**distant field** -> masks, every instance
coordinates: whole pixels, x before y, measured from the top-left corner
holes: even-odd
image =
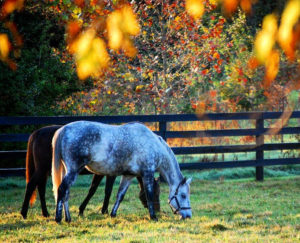
[[[103,182],[94,197],[86,209],[84,217],[78,217],[78,207],[86,194],[91,180],[91,175],[80,176],[71,191],[70,200],[70,206],[72,221],[69,225],[64,222],[60,225],[56,224],[53,216],[55,207],[50,180],[47,189],[47,201],[51,216],[48,220],[41,216],[39,201],[29,211],[28,220],[23,220],[19,214],[25,190],[25,181],[21,178],[0,178],[0,242],[40,242],[44,241],[59,242],[110,242],[114,241],[127,242],[300,242],[300,176],[293,176],[267,179],[263,182],[256,182],[252,179],[230,180],[224,175],[210,181],[201,179],[198,173],[189,172],[194,178],[191,187],[191,204],[193,211],[193,218],[185,221],[179,220],[178,216],[172,214],[167,202],[168,188],[166,184],[161,184],[161,205],[162,211],[158,214],[159,222],[151,222],[147,212],[137,198],[139,189],[137,183],[131,185],[119,210],[117,217],[113,219],[106,215],[101,215],[100,210],[104,195]],[[109,208],[111,209],[117,189],[116,183]],[[219,173],[222,171],[214,170],[205,173]]]

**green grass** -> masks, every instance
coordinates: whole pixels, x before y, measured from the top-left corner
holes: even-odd
[[[78,207],[86,195],[92,176],[79,176],[71,190],[70,199],[70,207],[72,220],[70,224],[63,222],[59,225],[55,223],[54,218],[55,203],[53,198],[50,179],[47,190],[47,203],[51,216],[48,220],[41,216],[39,201],[29,210],[28,219],[24,221],[19,213],[24,195],[25,181],[21,178],[0,178],[0,242],[40,242],[44,241],[59,242],[110,242],[114,241],[127,242],[300,242],[300,176],[273,178],[269,178],[262,182],[255,182],[254,179],[232,180],[205,180],[198,178],[195,173],[190,172],[185,174],[193,174],[194,179],[191,185],[191,204],[193,212],[193,218],[183,221],[173,214],[167,203],[168,189],[167,184],[161,184],[161,211],[158,215],[159,221],[153,222],[149,220],[148,212],[144,209],[138,198],[139,189],[137,183],[133,183],[129,189],[119,209],[117,217],[113,219],[106,215],[101,215],[100,210],[104,195],[104,187],[102,182],[95,196],[87,207],[84,217],[78,217]],[[114,200],[117,189],[117,183],[112,194],[110,209]]]

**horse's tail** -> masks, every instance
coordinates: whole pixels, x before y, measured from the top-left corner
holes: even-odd
[[[33,175],[35,171],[34,159],[33,154],[33,149],[34,137],[35,133],[30,135],[27,145],[26,162],[26,184],[28,184]],[[32,194],[30,198],[30,205],[31,207],[34,203],[36,199],[36,189],[35,189]]]
[[[61,151],[61,142],[60,133],[62,129],[58,129],[55,133],[52,142],[53,151],[52,158],[52,175],[53,191],[56,202],[57,200],[58,188],[60,185],[62,181],[62,179],[65,173],[65,169],[63,163],[62,164]]]

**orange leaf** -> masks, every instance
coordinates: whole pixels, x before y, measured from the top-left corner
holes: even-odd
[[[74,0],[74,3],[78,6],[82,8],[84,7],[85,1],[86,0]]]
[[[241,0],[240,5],[243,10],[248,14],[250,14],[252,9],[252,1],[250,0]]]
[[[229,15],[231,15],[235,10],[236,12],[236,10],[238,6],[238,0],[223,0],[223,4],[224,12]]]
[[[251,57],[248,62],[248,68],[253,69],[257,68],[259,64],[258,60],[256,59],[258,58],[252,57]]]
[[[19,11],[23,8],[24,2],[24,0],[7,0],[3,3],[1,11],[2,15],[1,17],[2,19],[4,18],[11,13],[16,10]]]
[[[213,55],[213,58],[217,59],[221,58],[220,57],[219,53],[215,52]]]
[[[212,98],[215,98],[217,94],[217,91],[215,90],[211,90],[209,93]]]
[[[202,75],[206,75],[207,74],[209,70],[207,69],[205,69],[201,71]]]
[[[266,72],[265,74],[264,87],[266,88],[270,87],[270,86],[272,82],[275,78],[278,72],[279,66],[280,57],[279,56],[279,52],[277,51],[272,51],[272,52],[265,63]]]
[[[200,116],[205,113],[206,109],[206,105],[204,101],[199,101],[201,102],[198,102],[196,110],[197,115],[201,115]]]
[[[81,29],[81,23],[77,21],[71,21],[73,22],[69,22],[67,26],[67,31],[68,41],[71,41],[80,33]]]

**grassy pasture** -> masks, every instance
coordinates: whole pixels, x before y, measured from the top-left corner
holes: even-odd
[[[300,176],[273,178],[269,178],[262,182],[256,182],[252,179],[228,180],[203,180],[195,175],[191,187],[191,204],[193,211],[193,218],[185,221],[180,220],[177,216],[172,214],[167,202],[168,188],[166,184],[161,184],[161,211],[158,215],[159,222],[151,222],[147,212],[137,198],[139,189],[136,181],[131,185],[119,210],[117,217],[113,219],[106,215],[101,215],[100,210],[104,195],[104,185],[103,181],[87,207],[84,217],[78,217],[78,207],[86,194],[92,178],[89,174],[78,178],[76,184],[72,187],[70,197],[70,207],[72,220],[70,224],[63,222],[59,225],[54,222],[54,211],[55,207],[50,180],[49,179],[47,191],[47,204],[51,215],[49,219],[42,218],[39,200],[29,211],[27,220],[23,220],[19,214],[25,190],[25,180],[21,178],[0,178],[0,242],[40,242],[44,241],[59,242],[109,242],[113,241],[130,242],[300,242]],[[112,194],[110,209],[114,200],[117,189],[117,183]]]

